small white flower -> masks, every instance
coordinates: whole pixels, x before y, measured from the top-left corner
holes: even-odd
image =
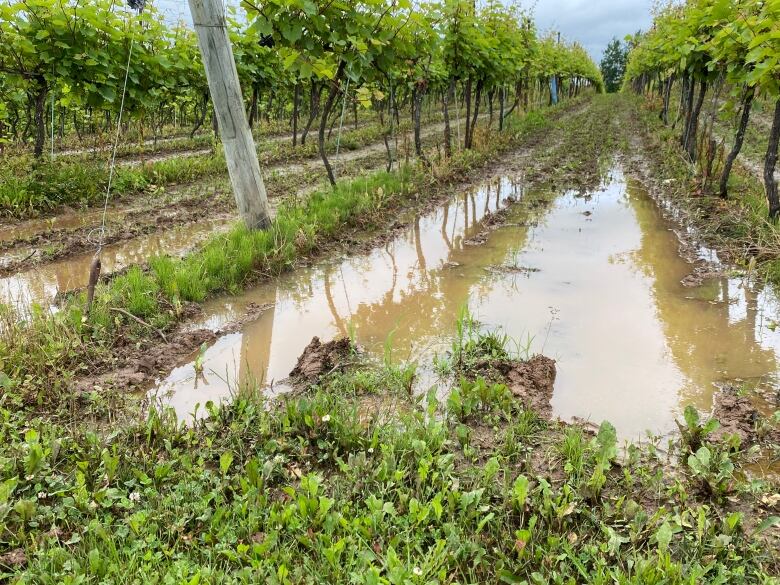
[[[40,491],[39,493],[38,491],[37,498],[39,499],[43,499],[47,498],[48,494],[44,491]]]
[[[139,502],[141,498],[141,496],[139,492],[135,491],[136,492],[132,492],[129,496],[129,500],[132,502]]]
[[[327,414],[322,417],[322,422],[326,422],[326,423],[330,421],[330,417],[331,418],[329,414]]]
[[[414,567],[412,573],[416,576],[422,576],[423,572],[421,568],[419,567]]]
[[[372,447],[368,449],[368,453],[371,454],[374,452],[374,448]]]

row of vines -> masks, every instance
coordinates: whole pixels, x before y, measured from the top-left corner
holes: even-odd
[[[665,123],[670,124],[670,106],[675,87],[679,88],[679,105],[672,124],[681,124],[680,144],[691,161],[700,165],[705,187],[709,187],[718,150],[711,125],[700,126],[703,105],[708,94],[728,112],[732,112],[737,120],[732,147],[723,161],[717,188],[721,197],[727,198],[730,173],[743,145],[754,102],[759,95],[772,103],[774,108],[764,161],[763,175],[770,218],[780,217],[780,199],[774,174],[780,138],[780,6],[780,0],[689,0],[681,5],[671,5],[658,12],[651,30],[640,36],[629,56],[625,84],[636,92],[656,95],[663,101],[660,116]]]
[[[345,107],[370,109],[391,132],[404,105],[411,111],[418,156],[422,157],[420,142],[420,114],[423,103],[438,102],[445,122],[444,149],[449,154],[453,141],[449,123],[454,106],[465,111],[464,147],[471,147],[480,107],[498,105],[500,125],[514,109],[528,107],[528,99],[550,100],[578,94],[584,86],[602,87],[600,72],[581,46],[538,34],[530,14],[493,0],[478,7],[470,0],[449,0],[424,5],[403,0],[244,0],[241,11],[229,15],[227,20],[250,123],[264,115],[289,121],[295,138],[317,131],[320,152],[332,182],[334,177],[323,148],[325,131]],[[192,134],[205,123],[211,110],[208,89],[194,32],[184,24],[171,25],[150,5],[139,15],[113,0],[17,0],[0,6],[0,144],[29,145],[39,158],[56,127],[59,136],[107,131],[117,119],[127,72],[127,86],[123,112],[124,132],[132,126],[157,137],[168,123],[189,124]]]

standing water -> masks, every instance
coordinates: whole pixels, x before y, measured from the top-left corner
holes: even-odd
[[[508,178],[459,196],[431,214],[421,217],[401,235],[370,253],[291,273],[236,297],[215,301],[206,307],[204,319],[195,325],[216,328],[242,314],[250,303],[269,304],[270,308],[239,332],[223,336],[204,353],[202,373],[196,375],[193,361],[176,369],[155,390],[156,396],[174,407],[181,417],[193,413],[196,405],[229,397],[237,382],[255,379],[267,383],[285,378],[314,334],[324,339],[351,334],[373,354],[382,355],[389,339],[395,359],[417,359],[426,364],[449,349],[459,311],[465,305],[486,329],[500,328],[513,339],[530,341],[531,353],[543,353],[557,360],[558,373],[552,402],[554,414],[564,419],[576,416],[594,421],[611,420],[624,438],[640,437],[646,430],[664,434],[674,429],[674,420],[688,403],[708,410],[717,385],[727,382],[775,385],[780,338],[768,316],[777,314],[778,302],[770,290],[755,290],[738,279],[715,279],[693,289],[680,283],[693,267],[679,255],[679,242],[648,193],[615,170],[600,190],[587,194],[563,193],[548,207],[538,205]],[[502,227],[485,232],[484,219],[516,198]]]
[[[0,303],[9,304],[23,310],[34,303],[49,307],[54,303],[57,295],[88,286],[90,268],[94,257],[94,251],[89,251],[31,268],[0,279]],[[164,231],[149,234],[107,245],[101,250],[102,274],[108,274],[133,265],[141,265],[153,256],[164,254],[173,256],[182,255],[214,233],[225,229],[233,223],[233,219],[214,219],[191,225],[180,226]]]

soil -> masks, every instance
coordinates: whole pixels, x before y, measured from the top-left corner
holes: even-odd
[[[493,265],[485,268],[485,271],[497,274],[518,274],[529,275],[541,271],[541,269],[534,267],[518,265]]]
[[[556,374],[555,360],[541,355],[537,355],[526,361],[509,360],[491,361],[477,366],[477,371],[483,371],[489,378],[491,372],[497,372],[515,397],[527,408],[547,418],[551,417],[552,411],[551,402]]]
[[[207,202],[199,199],[186,199],[157,210],[140,210],[128,213],[122,220],[108,225],[103,241],[104,247],[145,235],[183,225],[195,223],[207,217],[216,220],[229,218],[232,207],[224,196],[216,195]],[[5,246],[0,243],[0,249],[16,248],[21,245],[34,248],[39,251],[43,248],[47,250],[34,256],[7,263],[0,268],[0,276],[12,275],[33,266],[82,254],[95,252],[97,229],[94,225],[73,230],[64,229],[41,233],[21,241],[5,242]]]
[[[27,564],[27,556],[22,548],[18,548],[6,553],[0,555],[0,567],[7,567],[13,570],[17,570]]]
[[[299,357],[296,366],[290,373],[290,378],[297,383],[303,383],[311,385],[316,384],[323,376],[345,367],[349,361],[349,357],[353,352],[353,346],[349,338],[342,338],[323,343],[315,336]]]
[[[163,197],[153,194],[147,197],[129,196],[116,201],[111,208],[103,245],[109,245],[130,240],[144,235],[204,221],[235,216],[235,206],[227,180],[212,177],[201,180],[189,185],[168,185]],[[95,239],[99,222],[74,229],[65,228],[41,231],[31,236],[0,242],[0,253],[10,255],[24,248],[25,252],[0,264],[0,277],[14,274],[31,267],[93,251],[96,246]],[[265,170],[274,172],[265,180],[269,199],[302,196],[319,186],[325,178],[324,170],[319,167],[319,159],[308,159],[303,163],[281,164]],[[383,151],[378,155],[376,145],[369,145],[350,152],[348,157],[344,156],[340,172],[342,177],[383,167],[385,163]],[[144,203],[143,199],[148,199],[148,205]],[[127,205],[134,205],[128,211]]]
[[[256,319],[273,305],[250,304],[242,316],[228,323],[218,331],[202,328],[187,330],[184,326],[167,335],[167,341],[139,348],[134,345],[127,345],[116,350],[116,354],[122,356],[115,368],[109,371],[87,376],[78,380],[76,387],[77,392],[89,392],[97,388],[103,389],[110,388],[115,391],[130,391],[147,388],[185,359],[189,359],[204,344],[211,344],[220,336],[240,330],[246,323]],[[184,306],[182,320],[191,319],[200,314],[201,310],[199,305],[191,303]]]
[[[676,179],[665,177],[661,159],[663,155],[659,146],[646,128],[639,124],[633,116],[624,116],[628,126],[626,130],[630,146],[630,154],[625,157],[624,163],[630,175],[641,182],[651,197],[655,199],[665,219],[669,221],[678,239],[680,255],[691,263],[691,274],[682,280],[682,284],[687,287],[699,286],[706,279],[723,275],[727,268],[724,263],[705,260],[699,253],[709,242],[705,242],[701,229],[701,218],[695,217],[692,212],[678,203],[690,194],[680,194],[680,187]],[[721,248],[716,251],[723,262],[730,258],[730,251]]]
[[[767,439],[771,442],[776,443],[780,442],[780,429],[776,428],[767,429],[769,436],[761,436],[758,430],[763,418],[748,396],[740,395],[736,387],[728,386],[716,394],[713,409],[712,416],[720,422],[720,427],[713,434],[716,439],[723,439],[726,435],[735,434],[739,436],[743,446],[750,446],[761,442]]]

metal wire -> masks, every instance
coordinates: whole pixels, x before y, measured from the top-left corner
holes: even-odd
[[[349,87],[350,79],[351,78],[347,77],[346,86],[344,92],[342,103],[342,110],[339,129],[337,137],[336,150],[335,156],[337,165],[339,162],[339,158],[340,140],[342,132],[344,119]]]
[[[97,257],[102,250],[106,228],[107,208],[110,196],[113,181],[118,144],[120,137],[122,120],[125,102],[127,86],[129,77],[129,72],[134,46],[134,29],[132,29],[128,56],[119,113],[117,122],[115,138],[113,146],[109,170],[109,175],[103,209],[101,224],[99,230],[96,254]]]

